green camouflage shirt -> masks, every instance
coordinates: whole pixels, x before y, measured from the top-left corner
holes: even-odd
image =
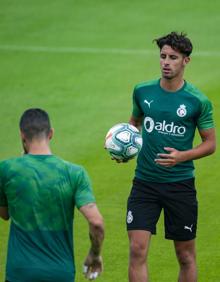
[[[11,221],[11,225],[8,248],[6,278],[11,282],[39,282],[43,281],[64,282],[73,282],[75,272],[73,250],[73,227],[74,207],[80,208],[82,206],[95,201],[92,191],[89,178],[85,170],[79,166],[65,161],[53,155],[29,155],[7,160],[0,163],[0,206],[8,206]]]

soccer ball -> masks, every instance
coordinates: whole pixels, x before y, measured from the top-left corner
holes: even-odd
[[[141,149],[142,145],[142,138],[140,133],[138,129],[134,126],[130,124],[126,123],[119,123],[121,124],[117,124],[110,129],[107,134],[105,138],[105,147],[113,158],[114,158],[121,161],[126,161],[133,158],[138,154]]]

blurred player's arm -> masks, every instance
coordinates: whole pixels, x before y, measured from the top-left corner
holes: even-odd
[[[141,127],[143,119],[142,115],[141,117],[134,117],[133,114],[130,118],[129,123],[137,128],[138,128],[139,131],[141,131]]]
[[[0,207],[0,217],[5,220],[9,220],[10,217],[8,211],[8,207]]]
[[[102,261],[101,252],[102,245],[104,238],[104,226],[103,219],[95,203],[90,203],[90,204],[83,206],[79,209],[80,211],[84,216],[85,217],[89,224],[89,235],[91,243],[91,246],[88,255],[85,260],[84,264],[84,268],[83,270],[85,277],[91,280],[96,279],[100,274],[103,270],[103,265]]]
[[[165,147],[164,149],[168,152],[167,154],[161,153],[158,154],[158,158],[154,160],[156,163],[161,165],[163,166],[170,167],[176,165],[177,163],[186,161],[191,160],[195,160],[209,155],[215,152],[216,146],[216,140],[215,131],[214,127],[209,129],[203,130],[199,130],[199,132],[202,142],[197,146],[189,150],[183,151],[176,150],[175,148]]]

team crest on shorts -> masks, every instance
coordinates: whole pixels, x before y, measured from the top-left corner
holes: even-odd
[[[186,107],[183,103],[182,106],[181,104],[177,110],[177,114],[179,117],[183,117],[186,116],[187,112]]]
[[[127,223],[130,224],[133,220],[133,216],[131,211],[128,211],[127,218]]]

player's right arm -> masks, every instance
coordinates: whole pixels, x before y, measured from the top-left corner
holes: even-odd
[[[142,115],[141,117],[134,117],[133,114],[130,118],[129,123],[137,128],[138,128],[139,131],[141,131],[141,127],[143,119]]]
[[[84,216],[88,222],[89,226],[89,235],[91,243],[91,246],[88,254],[85,260],[84,265],[84,270],[85,277],[91,280],[95,279],[99,276],[103,269],[103,265],[102,261],[101,252],[102,245],[104,238],[104,226],[103,219],[95,203],[91,203],[84,206],[83,206],[79,209],[80,211]]]
[[[138,128],[139,131],[141,131],[141,127],[142,125],[144,114],[139,104],[138,99],[138,87],[135,87],[133,92],[132,103],[132,113],[130,118],[129,123],[137,128]]]

